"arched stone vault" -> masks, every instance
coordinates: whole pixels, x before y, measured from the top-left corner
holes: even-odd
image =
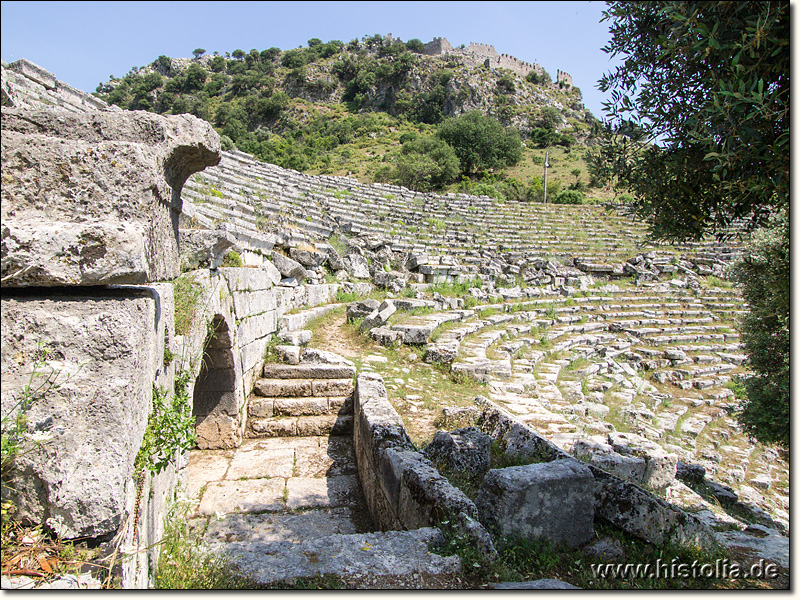
[[[234,356],[234,344],[232,331],[225,317],[217,312],[211,320],[205,341],[200,370],[194,384],[193,399],[193,414],[196,418],[198,439],[197,446],[204,449],[237,447],[241,442],[242,377],[240,363]]]

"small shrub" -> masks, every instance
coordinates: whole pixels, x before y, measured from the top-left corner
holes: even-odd
[[[153,410],[150,414],[140,450],[135,460],[134,467],[137,473],[145,468],[154,474],[161,472],[172,462],[178,452],[187,451],[193,447],[196,439],[195,418],[192,414],[192,408],[188,393],[188,385],[191,374],[186,370],[176,375],[172,398],[170,398],[167,390],[162,387],[153,387]]]
[[[202,543],[196,534],[190,530],[188,517],[190,506],[177,504],[172,507],[166,521],[160,556],[156,571],[155,588],[168,590],[179,589],[246,589],[255,587],[254,583],[234,573],[231,569],[224,555],[210,552]]]
[[[355,292],[347,292],[340,288],[336,292],[336,303],[349,303],[355,301],[359,299],[359,295]]]
[[[243,263],[242,259],[238,252],[232,250],[223,258],[222,267],[242,267]]]
[[[553,203],[558,204],[570,204],[579,205],[585,203],[585,195],[580,191],[573,189],[568,189],[562,191],[556,195],[553,200]]]
[[[185,335],[189,333],[194,318],[197,310],[202,293],[202,288],[196,283],[192,277],[187,275],[178,278],[173,282],[175,310],[175,331],[177,335]]]

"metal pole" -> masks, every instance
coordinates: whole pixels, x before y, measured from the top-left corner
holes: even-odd
[[[546,151],[544,166],[544,203],[547,203],[547,171],[549,164],[549,151]]]

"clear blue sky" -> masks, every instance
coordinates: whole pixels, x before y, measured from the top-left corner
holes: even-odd
[[[601,103],[604,99],[595,87],[598,79],[611,67],[608,56],[599,49],[609,40],[608,23],[599,23],[606,2],[548,1],[524,2],[200,2],[35,2],[2,1],[0,54],[7,63],[25,57],[55,74],[58,79],[89,93],[112,75],[120,77],[133,67],[147,65],[161,55],[190,58],[194,48],[223,52],[278,47],[284,50],[305,45],[309,38],[349,41],[367,35],[391,33],[404,40],[415,38],[427,42],[438,36],[444,36],[455,46],[472,42],[493,44],[498,52],[540,64],[555,78],[558,69],[568,72],[583,93],[585,105],[598,117],[602,117]]]

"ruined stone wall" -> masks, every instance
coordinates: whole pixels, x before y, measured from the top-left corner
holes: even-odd
[[[446,55],[453,55],[461,57],[468,65],[473,66],[488,64],[491,68],[508,69],[522,78],[533,72],[541,74],[545,71],[540,65],[520,60],[507,54],[499,54],[493,45],[472,42],[464,48],[454,48],[446,38],[435,38],[425,45],[424,53],[431,56]]]
[[[573,87],[573,81],[572,76],[565,72],[558,70],[557,73],[557,83],[566,86]]]
[[[453,48],[446,38],[438,37],[434,37],[432,41],[424,45],[424,54],[434,56],[449,53],[453,51]]]
[[[22,108],[59,108],[73,112],[83,112],[107,108],[107,104],[98,98],[77,89],[59,80],[50,72],[26,59],[21,59],[9,64],[3,62],[0,71],[0,86],[3,106]],[[110,110],[120,110],[115,107]]]
[[[177,452],[168,468],[154,475],[135,466],[157,393],[171,395],[179,362],[169,358],[180,353],[174,329],[173,284],[160,282],[178,275],[178,220],[181,210],[180,192],[188,175],[219,161],[219,138],[209,125],[193,117],[170,117],[108,109],[88,96],[58,82],[51,73],[25,60],[3,67],[2,148],[2,285],[0,343],[1,406],[4,423],[24,409],[26,426],[19,434],[23,448],[11,467],[12,488],[3,487],[3,499],[13,499],[18,517],[42,524],[64,538],[93,538],[100,542],[113,539],[119,551],[122,587],[151,587],[166,511],[180,482],[185,456]],[[24,401],[26,384],[36,391]]]

